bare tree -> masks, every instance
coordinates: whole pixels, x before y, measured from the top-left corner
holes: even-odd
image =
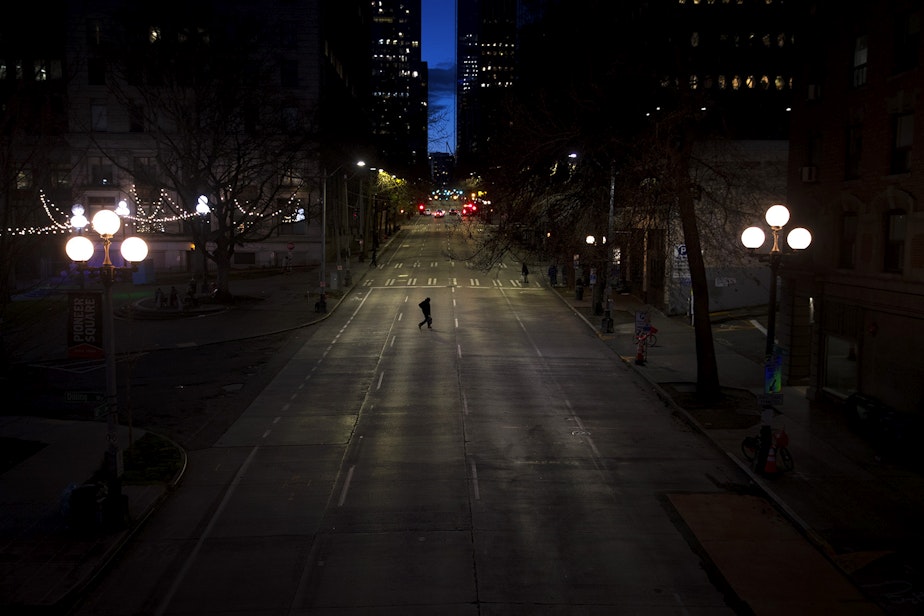
[[[222,23],[219,16],[211,14],[208,29],[194,22],[168,22],[154,45],[120,45],[114,40],[108,57],[112,71],[108,84],[113,96],[137,128],[137,148],[130,160],[124,155],[122,143],[90,133],[93,145],[117,166],[135,179],[140,195],[146,194],[172,215],[189,222],[184,230],[194,237],[197,252],[217,266],[217,297],[230,300],[229,275],[236,249],[246,242],[259,242],[270,236],[280,224],[294,220],[298,209],[307,212],[310,205],[306,197],[321,179],[310,169],[316,154],[314,134],[315,99],[302,90],[278,88],[278,81],[285,70],[278,55],[273,54],[272,34],[258,18]],[[122,34],[128,38],[151,35],[140,27],[149,22],[127,19]],[[205,225],[195,211],[201,195],[206,197],[209,211]],[[139,207],[152,205],[141,195]],[[172,199],[158,198],[165,190]]]
[[[722,110],[701,91],[664,79],[663,74],[685,74],[683,60],[670,55],[674,46],[654,35],[659,31],[644,12],[617,11],[611,19],[598,19],[619,34],[593,33],[581,15],[615,10],[607,3],[583,0],[595,10],[581,11],[571,2],[555,6],[546,20],[521,35],[521,51],[533,61],[523,60],[521,78],[507,103],[508,131],[497,138],[482,178],[503,209],[494,234],[487,239],[501,249],[514,243],[559,254],[583,245],[582,235],[591,230],[606,229],[627,238],[657,230],[662,246],[674,232],[686,247],[694,305],[698,396],[705,400],[715,400],[721,393],[709,313],[710,301],[704,250],[720,251],[751,205],[742,200],[743,172],[721,164],[706,145],[722,141],[720,117],[706,118],[700,109]],[[656,252],[654,265],[663,268],[668,255]],[[609,267],[604,267],[598,284],[605,286]],[[607,266],[613,255],[607,253],[603,260]],[[703,242],[703,231],[714,236]],[[549,232],[536,233],[536,225]],[[486,255],[497,251],[484,247]]]

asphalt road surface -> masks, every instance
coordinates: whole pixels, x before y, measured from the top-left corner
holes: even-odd
[[[76,614],[612,614],[735,614],[734,600],[701,555],[670,501],[694,494],[721,496],[739,493],[748,481],[739,469],[678,417],[552,293],[520,281],[519,261],[512,255],[489,271],[474,267],[466,224],[454,218],[417,220],[324,323],[289,334],[196,349],[164,351],[139,357],[131,395],[144,398],[135,421],[171,436],[190,451],[186,478],[81,604]],[[431,297],[434,329],[417,328],[422,316],[417,303]]]

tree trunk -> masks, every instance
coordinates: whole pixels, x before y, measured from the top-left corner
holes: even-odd
[[[672,167],[675,174],[675,183],[687,257],[690,273],[693,302],[697,368],[697,396],[704,401],[714,400],[720,397],[721,393],[714,342],[709,313],[709,303],[708,284],[702,253],[695,206],[690,188],[690,177],[689,168],[691,140],[687,139],[683,145],[671,149]]]

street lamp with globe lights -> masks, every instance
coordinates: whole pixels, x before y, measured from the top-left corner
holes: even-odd
[[[93,242],[85,235],[76,235],[69,239],[65,247],[66,253],[77,265],[80,270],[90,270],[98,272],[103,288],[103,347],[105,362],[107,429],[106,471],[107,475],[107,491],[104,503],[104,520],[113,525],[119,524],[126,514],[126,508],[121,492],[120,478],[122,473],[121,451],[119,447],[114,324],[111,288],[119,272],[134,271],[136,263],[143,261],[147,257],[148,248],[146,242],[138,237],[127,237],[121,243],[121,253],[126,263],[124,267],[116,267],[110,260],[110,248],[113,236],[118,232],[121,224],[120,216],[113,210],[100,210],[93,216],[92,227],[102,239],[103,261],[97,268],[86,265],[96,251]],[[82,207],[74,206],[71,225],[81,231],[87,224]]]
[[[772,231],[772,245],[768,257],[771,268],[771,273],[767,333],[765,353],[767,359],[772,358],[775,342],[775,326],[777,281],[779,269],[783,254],[780,244],[779,237],[782,230],[789,221],[790,213],[786,206],[777,204],[770,207],[765,214],[765,218]],[[764,232],[760,227],[753,226],[744,230],[741,236],[741,243],[753,253],[764,244],[766,237]],[[787,236],[787,244],[794,250],[803,250],[811,244],[811,233],[805,228],[799,227],[791,230]]]
[[[783,205],[776,204],[770,207],[765,214],[765,219],[772,232],[772,245],[768,255],[759,255],[760,259],[769,259],[771,270],[766,338],[764,376],[764,394],[760,399],[761,414],[760,445],[754,460],[754,469],[760,473],[768,471],[767,462],[771,448],[773,404],[779,403],[777,397],[781,395],[782,382],[781,365],[775,353],[775,333],[777,282],[779,269],[783,255],[779,237],[782,230],[789,221],[791,212]],[[764,231],[757,226],[746,228],[741,237],[741,242],[752,253],[764,245],[766,237]],[[801,227],[791,230],[787,236],[787,244],[794,250],[802,250],[809,246],[812,238],[809,231]]]
[[[202,259],[202,278],[201,291],[205,294],[208,290],[208,238],[210,227],[210,217],[211,211],[207,195],[200,195],[197,199],[197,203],[195,209],[199,217],[200,227],[200,236],[201,246],[197,246],[201,253]]]

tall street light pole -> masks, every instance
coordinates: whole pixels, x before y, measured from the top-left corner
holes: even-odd
[[[113,236],[118,232],[121,222],[119,215],[111,210],[100,210],[93,216],[92,227],[101,237],[103,249],[103,262],[99,267],[93,268],[86,265],[95,252],[94,242],[82,235],[73,236],[66,244],[66,253],[81,269],[98,271],[103,288],[102,308],[103,318],[103,343],[105,363],[106,404],[107,424],[107,448],[105,458],[107,481],[107,490],[104,502],[103,517],[105,523],[114,526],[120,525],[128,511],[121,493],[122,457],[118,439],[118,416],[114,320],[111,289],[119,271],[132,271],[136,268],[130,264],[140,262],[146,258],[148,250],[146,243],[139,237],[127,237],[121,243],[121,253],[127,265],[121,268],[113,265],[110,258],[110,247]],[[81,211],[72,220],[72,226],[79,229],[83,228],[87,222]]]
[[[770,253],[764,257],[770,262],[770,282],[765,352],[764,395],[761,399],[761,406],[763,410],[761,422],[761,445],[755,460],[755,471],[764,472],[771,443],[772,432],[770,422],[772,415],[772,406],[781,395],[782,379],[780,358],[776,352],[775,338],[777,302],[777,291],[779,271],[783,256],[779,235],[790,219],[790,213],[786,206],[777,204],[770,207],[765,214],[765,219],[772,232],[772,242]],[[753,253],[765,243],[766,235],[761,228],[753,226],[746,229],[741,236],[741,243]],[[806,229],[800,227],[791,230],[787,236],[787,244],[794,250],[806,249],[811,243],[811,233]]]
[[[325,170],[322,170],[323,177],[322,190],[322,205],[321,228],[321,261],[319,287],[322,297],[326,286],[326,263],[327,259],[326,244],[327,227],[326,223],[327,205],[327,183],[328,175]]]
[[[783,205],[773,205],[766,211],[765,218],[772,231],[772,245],[768,256],[771,272],[767,333],[765,355],[768,359],[773,356],[775,347],[775,333],[777,290],[778,274],[783,254],[779,239],[780,233],[785,225],[790,221],[790,211]],[[764,244],[766,237],[762,229],[753,226],[746,229],[741,236],[742,244],[753,253]],[[787,237],[787,242],[792,250],[801,250],[807,248],[811,242],[811,233],[802,227],[791,230]]]
[[[322,168],[322,203],[321,226],[321,261],[319,287],[322,298],[326,291],[326,284],[327,248],[326,244],[327,232],[327,212],[328,208],[327,189],[328,180],[340,171],[344,165],[342,164],[335,168],[332,172],[328,173],[325,168]],[[358,161],[356,166],[363,166],[366,164],[362,161]],[[338,243],[339,241],[339,225],[337,225],[338,231]],[[340,258],[338,245],[338,264]]]
[[[201,291],[205,294],[208,290],[208,239],[210,228],[210,219],[211,209],[206,195],[200,195],[197,199],[196,212],[199,217],[201,246],[196,246],[200,251],[202,259],[202,280]]]

